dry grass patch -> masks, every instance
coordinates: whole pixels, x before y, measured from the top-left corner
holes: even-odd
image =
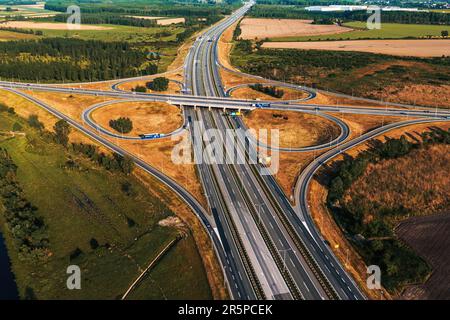
[[[90,82],[85,83],[71,84],[54,84],[54,86],[71,88],[82,89],[89,89],[105,91],[111,91],[111,86],[118,82],[117,80],[112,80],[110,81],[106,81],[94,82],[90,83]]]
[[[385,87],[383,92],[378,94],[379,99],[388,99],[405,104],[418,105],[426,105],[432,107],[439,107],[450,108],[450,85],[438,85],[416,84],[409,84],[399,89],[392,86]]]
[[[202,187],[199,181],[194,164],[177,164],[172,161],[172,153],[176,145],[189,137],[187,133],[184,134],[175,138],[167,138],[150,141],[146,141],[136,140],[132,141],[126,140],[120,140],[105,136],[105,138],[118,145],[125,150],[143,160],[176,181],[192,194],[206,209],[207,203],[204,196]]]
[[[93,105],[98,103],[115,100],[117,100],[113,98],[101,97],[97,97],[90,95],[71,94],[63,93],[55,93],[32,91],[26,91],[27,94],[36,98],[47,104],[68,116],[76,121],[81,122],[82,111]]]
[[[284,96],[278,99],[266,94],[248,87],[243,87],[235,90],[231,93],[232,97],[240,99],[250,99],[255,100],[259,99],[264,100],[294,100],[303,99],[309,95],[305,92],[289,88],[281,87],[276,88],[284,91]],[[267,84],[267,86],[272,86],[271,84]]]
[[[234,31],[240,22],[241,21],[238,21],[225,31],[220,38],[218,42],[218,56],[219,62],[227,68],[234,70],[238,70],[237,69],[233,67],[230,61],[231,49],[232,51],[233,43],[233,35]]]
[[[148,82],[155,78],[156,77],[149,77],[148,79],[128,82],[119,85],[119,89],[126,91],[133,91],[131,90],[137,87],[135,86],[143,86],[145,87],[147,82]],[[166,94],[179,94],[181,90],[180,85],[171,81],[170,80],[168,90],[164,91],[155,91],[148,89],[147,88],[147,93]]]
[[[256,130],[265,129],[269,130],[276,129],[280,131],[280,147],[303,147],[321,144],[334,139],[339,135],[340,131],[338,126],[331,121],[322,117],[304,113],[291,111],[259,110],[259,109],[251,112],[243,118],[248,127]],[[269,138],[270,140],[270,131]]]
[[[396,208],[400,206],[417,215],[428,215],[449,208],[450,185],[448,179],[448,174],[450,159],[450,145],[434,145],[414,151],[405,156],[395,159],[385,160],[375,164],[369,164],[363,176],[356,180],[346,194],[344,199],[347,203],[356,197],[361,197],[372,203],[376,203],[385,208]],[[370,221],[376,212],[365,212],[366,220]]]
[[[297,179],[299,174],[310,162],[314,160],[314,157],[319,155],[319,152],[313,152],[291,153],[283,152],[279,154],[280,159],[279,170],[275,177],[278,183],[284,192],[288,197],[293,204],[294,202],[294,190]]]
[[[158,25],[165,26],[173,24],[185,23],[185,18],[168,18],[170,19],[165,18],[163,19],[158,19],[157,22]]]
[[[8,91],[2,90],[0,92],[0,102],[10,107],[14,108],[16,113],[21,117],[27,119],[31,115],[38,115],[39,121],[43,123],[45,129],[49,131],[53,131],[54,125],[59,119],[49,113],[44,109],[22,97]],[[91,140],[86,136],[80,132],[76,130],[72,130],[70,134],[70,142],[76,142],[91,143]],[[102,149],[102,151],[106,151],[106,149]],[[55,106],[52,103],[51,106]]]
[[[303,104],[307,104],[330,105],[350,106],[363,107],[378,107],[382,108],[386,106],[378,103],[363,101],[357,99],[353,99],[350,97],[341,97],[334,94],[323,91],[318,91],[315,98],[307,101],[299,102],[298,103]]]
[[[415,118],[409,117],[392,116],[370,115],[357,114],[335,113],[327,113],[344,121],[349,127],[351,131],[350,138],[354,138],[358,136],[366,133],[376,128],[397,122],[406,121],[407,119],[411,120]]]
[[[350,31],[353,29],[335,25],[320,25],[318,24],[314,25],[311,20],[285,19],[270,19],[250,18],[246,18],[242,21],[240,26],[242,30],[241,38],[246,39],[261,39],[283,37],[310,36],[316,35],[337,34]]]
[[[243,75],[239,75],[222,69],[220,69],[220,75],[222,79],[225,89],[234,87],[243,84],[263,83],[267,81],[261,79],[257,79]]]
[[[30,34],[26,34],[8,31],[2,30],[0,30],[0,41],[4,41],[21,40],[28,40],[37,38],[37,36]]]
[[[92,114],[92,118],[100,125],[105,128],[109,128],[109,121],[121,117],[129,117],[133,123],[133,129],[130,133],[125,135],[134,136],[146,133],[162,133],[167,134],[179,128],[183,123],[183,118],[181,110],[178,107],[164,103],[142,102],[124,102],[122,103],[112,104],[96,110]]]

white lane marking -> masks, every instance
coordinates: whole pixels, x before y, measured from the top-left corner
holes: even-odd
[[[309,293],[310,291],[308,287],[304,281],[303,283],[305,287],[308,291]]]

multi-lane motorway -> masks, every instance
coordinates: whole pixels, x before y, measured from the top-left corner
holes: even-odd
[[[361,299],[363,295],[342,268],[338,271],[338,263],[323,245],[322,239],[315,239],[298,217],[271,175],[265,175],[266,168],[251,159],[248,154],[253,152],[245,148],[248,140],[242,132],[242,123],[238,125],[215,109],[210,111],[190,109],[187,114],[192,118],[199,119],[206,129],[213,128],[219,129],[224,137],[229,129],[234,129],[238,148],[230,150],[222,140],[218,145],[219,154],[232,152],[232,156],[237,156],[237,161],[225,164],[198,164],[200,175],[213,211],[217,216],[217,229],[228,228],[233,237],[228,239],[231,244],[241,249],[241,255],[233,258],[236,265],[242,264],[245,268],[237,268],[239,275],[246,275],[256,296],[271,299],[287,298],[304,299]],[[217,41],[220,36],[229,26],[239,19],[252,4],[250,3],[221,23],[213,27],[197,39],[188,57],[186,85],[196,96],[221,97],[225,95],[218,70],[217,51]],[[225,225],[219,222],[227,219],[233,222]],[[192,139],[198,139],[199,135],[192,133]],[[199,148],[198,154],[203,155],[203,149]]]
[[[197,38],[189,53],[184,68],[185,74],[184,91],[190,95],[166,95],[130,93],[117,91],[119,81],[112,91],[105,91],[47,85],[0,82],[0,86],[21,95],[44,108],[56,116],[63,119],[98,142],[120,154],[127,154],[133,158],[137,165],[156,177],[179,195],[199,217],[212,240],[215,249],[222,266],[230,294],[235,299],[364,299],[365,297],[334,255],[316,228],[310,214],[307,199],[308,186],[314,174],[323,164],[339,154],[384,132],[400,126],[423,122],[449,119],[450,112],[441,110],[380,107],[363,108],[343,106],[306,104],[295,101],[271,102],[268,108],[313,113],[326,117],[338,124],[342,130],[340,136],[328,144],[298,149],[275,148],[279,151],[300,152],[330,148],[327,152],[317,158],[299,176],[295,190],[295,207],[291,204],[268,169],[252,157],[256,152],[254,145],[256,141],[244,134],[245,124],[239,119],[232,119],[221,114],[223,109],[255,109],[254,101],[226,97],[225,89],[220,78],[217,44],[222,33],[241,18],[254,3],[250,1],[230,16],[210,28]],[[199,174],[210,209],[206,212],[192,195],[171,179],[110,141],[105,136],[128,139],[139,138],[118,136],[97,125],[90,115],[92,111],[118,101],[162,101],[182,106],[185,117],[185,125],[171,134],[178,134],[188,127]],[[83,119],[92,130],[71,119],[54,108],[23,92],[19,89],[113,97],[123,99],[93,106],[83,112]],[[323,112],[366,114],[423,118],[385,126],[347,142],[350,131],[344,122]],[[215,140],[216,152],[205,152],[207,141]],[[236,143],[231,150],[223,137],[230,134]],[[213,137],[207,129],[214,129],[223,134]],[[222,162],[217,156],[222,154],[233,161]],[[307,88],[309,94],[305,101],[315,94]]]

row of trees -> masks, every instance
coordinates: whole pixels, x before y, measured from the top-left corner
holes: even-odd
[[[140,27],[157,27],[158,25],[156,20],[148,19],[137,18],[115,14],[105,13],[95,13],[91,14],[82,14],[82,23],[87,24],[105,24],[120,25]],[[53,21],[58,22],[66,22],[69,16],[65,14],[60,14],[52,18]]]
[[[158,71],[157,64],[148,63],[146,51],[138,49],[125,42],[86,41],[77,39],[50,38],[36,41],[12,41],[0,43],[0,77],[4,78],[34,81],[86,81],[107,80],[117,78],[123,78],[154,74]]]
[[[5,104],[1,103],[0,104],[0,112],[6,112],[11,114],[15,114],[15,112],[14,108],[6,106]]]
[[[131,174],[134,168],[134,162],[130,157],[126,156],[122,156],[116,153],[111,154],[113,155],[108,155],[102,152],[99,152],[98,147],[91,144],[79,143],[72,143],[71,147],[73,151],[82,154],[87,157],[94,162],[99,165],[110,171],[116,171],[121,172],[128,175]]]
[[[4,27],[0,27],[0,30],[3,31],[15,32],[16,33],[27,34],[41,36],[43,35],[43,31],[39,30],[27,29],[16,28]]]
[[[49,242],[46,226],[44,220],[39,216],[37,208],[31,203],[25,197],[17,179],[17,168],[6,149],[0,148],[0,195],[8,228],[12,236],[19,251],[19,259],[38,259],[43,258],[47,255]]]
[[[108,170],[121,172],[125,174],[131,174],[134,168],[134,161],[128,156],[122,156],[116,153],[109,155],[99,151],[96,145],[80,143],[73,143],[69,144],[69,139],[71,128],[67,121],[62,119],[55,123],[54,128],[53,126],[54,134],[44,130],[44,125],[39,120],[38,115],[30,115],[28,119],[28,125],[34,129],[42,132],[41,136],[44,138],[48,138],[61,145],[66,148],[70,148],[71,151],[81,154],[85,156],[97,164]]]
[[[345,201],[346,193],[355,181],[365,173],[369,164],[378,162],[382,160],[398,158],[409,154],[412,150],[425,147],[430,144],[450,144],[450,130],[446,131],[438,128],[431,131],[423,133],[420,141],[411,142],[404,135],[398,139],[388,139],[384,142],[375,139],[368,150],[360,153],[357,157],[345,156],[330,184],[327,200],[328,206],[335,216],[339,224],[354,240],[356,246],[368,264],[379,265],[384,272],[383,284],[389,290],[396,290],[402,284],[420,281],[428,272],[427,264],[409,249],[405,247],[394,237],[393,228],[387,218],[391,217],[396,221],[411,214],[402,206],[395,208],[386,208],[382,206],[373,207],[366,198],[354,198],[350,201]],[[369,221],[366,216],[366,212],[376,212]],[[355,235],[362,235],[364,240],[356,239]],[[401,269],[404,265],[412,266],[407,270]]]
[[[98,147],[90,144],[76,143],[72,143],[70,146],[73,151],[84,155],[94,162],[108,170],[113,171],[118,171],[128,175],[131,174],[134,168],[134,161],[128,156],[122,156],[116,153],[109,155],[98,151]],[[69,147],[69,136],[71,129],[70,125],[64,120],[59,120],[54,126],[54,141],[66,147]],[[127,123],[127,120],[122,122]]]
[[[82,2],[78,3],[83,14],[98,13],[106,13],[127,14],[151,16],[170,16],[193,17],[198,17],[221,16],[231,14],[233,7],[228,5],[214,6],[189,3],[183,2],[183,3],[172,1],[161,1],[153,3],[131,3],[128,1],[123,1],[121,2],[115,1],[114,5],[103,2]],[[67,8],[74,3],[70,1],[60,0],[62,1],[52,1],[46,2],[45,7],[48,10],[62,12],[66,12]],[[233,0],[231,1],[227,1],[227,3],[236,3],[239,1]]]
[[[252,8],[249,14],[253,17],[295,19],[309,19],[319,21],[319,20],[328,21],[332,20],[337,21],[360,21],[365,22],[372,13],[369,13],[363,10],[359,11],[335,12],[310,12],[303,9],[305,8],[294,6],[278,6],[258,4]],[[394,23],[417,24],[427,24],[450,25],[450,17],[447,13],[431,12],[415,12],[393,11],[383,11],[381,15],[382,23]]]

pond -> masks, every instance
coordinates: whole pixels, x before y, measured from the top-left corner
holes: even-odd
[[[17,287],[14,279],[14,275],[11,269],[10,259],[8,255],[7,250],[2,233],[0,233],[0,300],[15,300],[19,299]]]

